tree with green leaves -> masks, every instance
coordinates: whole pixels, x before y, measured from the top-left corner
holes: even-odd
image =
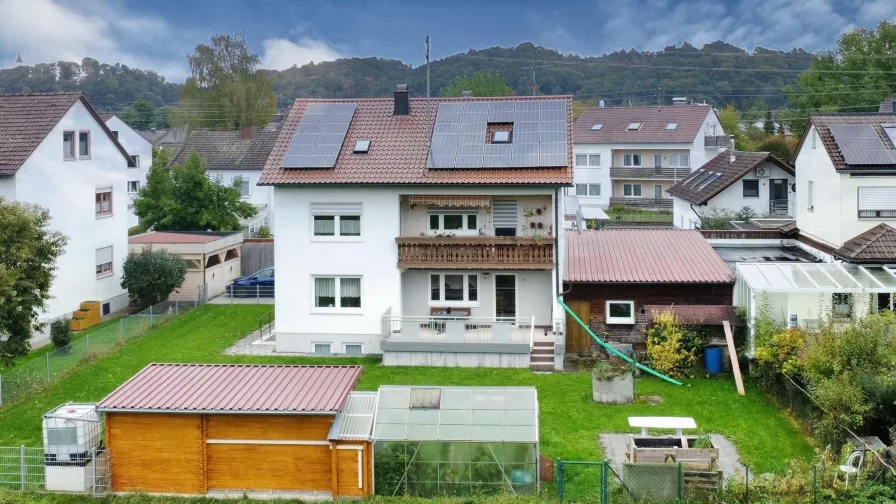
[[[185,124],[190,126],[214,129],[237,129],[244,125],[264,125],[269,123],[276,112],[276,96],[273,89],[273,81],[263,72],[259,71],[260,57],[250,52],[242,32],[232,34],[217,34],[212,37],[210,43],[197,45],[193,53],[187,56],[191,74],[181,89],[181,99],[176,116],[176,125]]]
[[[50,219],[49,211],[39,206],[7,201],[0,197],[0,255],[0,362],[7,366],[12,365],[14,359],[29,353],[32,331],[40,330],[43,326],[39,319],[41,313],[50,297],[50,291],[57,260],[63,253],[68,238],[61,233],[49,229]]]
[[[767,108],[765,116],[763,120],[763,129],[766,134],[771,135],[775,135],[775,124],[773,116],[771,110]]]
[[[812,60],[810,68],[800,73],[798,85],[787,93],[797,112],[790,127],[794,134],[802,134],[810,113],[819,111],[830,112],[869,112],[876,111],[882,99],[896,93],[896,59],[893,52],[896,47],[896,23],[882,21],[875,30],[856,28],[844,33],[839,37],[836,50],[823,53]]]
[[[441,90],[440,95],[444,97],[458,97],[462,96],[464,91],[472,91],[473,96],[480,97],[509,96],[514,94],[513,89],[508,86],[505,80],[498,72],[492,71],[477,71],[470,76],[466,75],[456,77],[449,85]]]
[[[147,183],[140,190],[134,202],[136,213],[145,229],[184,231],[237,231],[241,229],[241,220],[254,216],[257,211],[254,206],[242,199],[239,180],[227,186],[220,179],[210,180],[199,156],[193,152],[183,164],[167,168],[160,160],[157,164],[155,159],[147,177]]]
[[[164,249],[153,249],[151,245],[147,245],[138,253],[130,253],[123,263],[121,287],[128,290],[129,299],[141,310],[164,301],[174,291],[184,283],[187,267],[186,261],[178,255],[168,252]]]
[[[755,150],[754,145],[751,140],[747,136],[741,127],[741,120],[739,111],[733,105],[729,104],[718,111],[719,120],[725,133],[730,136],[733,136],[735,140],[735,149],[745,151],[751,151]]]

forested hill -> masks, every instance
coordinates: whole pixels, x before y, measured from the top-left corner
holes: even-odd
[[[538,94],[573,94],[579,99],[595,101],[602,99],[609,105],[668,103],[674,95],[721,106],[730,103],[741,109],[760,98],[774,109],[787,104],[783,88],[797,82],[798,72],[809,67],[811,55],[797,48],[787,53],[757,48],[752,53],[720,41],[698,48],[686,43],[679,47],[671,46],[660,52],[619,51],[598,57],[567,55],[528,43],[512,48],[493,47],[450,56],[433,62],[431,66],[432,95],[437,96],[455,77],[481,70],[491,70],[500,73],[517,94],[531,94],[533,59]],[[80,64],[64,62],[26,66],[0,70],[0,93],[65,91],[80,89],[102,110],[115,111],[139,99],[145,99],[157,105],[177,103],[180,85],[166,81],[154,71],[133,69],[126,66],[105,64],[86,57]],[[268,72],[274,80],[279,106],[289,104],[297,97],[344,98],[389,96],[397,83],[408,83],[414,95],[425,95],[425,67],[413,67],[396,60],[376,58],[351,58]]]

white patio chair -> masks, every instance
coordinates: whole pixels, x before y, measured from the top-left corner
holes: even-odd
[[[838,467],[839,471],[845,473],[845,487],[848,487],[848,484],[850,475],[858,473],[858,472],[862,465],[864,457],[864,451],[856,451],[849,455],[845,464]]]

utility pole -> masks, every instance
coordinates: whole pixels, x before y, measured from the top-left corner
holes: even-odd
[[[661,88],[662,87],[658,86],[658,93],[657,97],[658,101],[658,106],[662,106],[662,93]]]
[[[536,94],[536,53],[537,49],[533,49],[532,72],[532,95],[535,96]]]
[[[427,120],[427,124],[431,123],[430,122],[431,116],[431,104],[430,100],[431,96],[430,71],[430,37],[428,34],[425,38],[426,49],[425,53],[426,63],[426,100]]]

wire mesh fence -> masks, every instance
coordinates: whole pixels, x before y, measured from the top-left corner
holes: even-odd
[[[66,463],[49,461],[44,448],[22,447],[0,447],[0,490],[38,492],[85,493],[97,495],[105,493],[110,490],[110,470],[108,452],[102,448],[94,448],[81,460]]]
[[[176,301],[165,301],[142,311],[121,319],[98,330],[93,331],[65,346],[48,353],[44,357],[32,360],[12,368],[0,375],[0,407],[16,400],[29,392],[46,386],[80,365],[95,359],[130,341],[143,335],[150,330],[194,308],[195,303],[183,303]]]

